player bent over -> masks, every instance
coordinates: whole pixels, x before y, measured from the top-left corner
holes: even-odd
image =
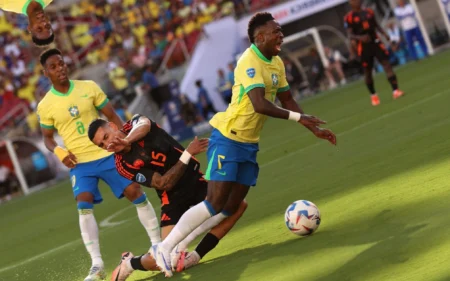
[[[396,99],[404,95],[402,91],[398,89],[398,82],[395,74],[389,61],[389,53],[387,49],[381,41],[377,34],[377,30],[385,36],[388,41],[389,37],[387,34],[380,26],[376,20],[374,13],[370,8],[361,8],[361,0],[349,0],[352,10],[346,15],[344,19],[348,34],[348,36],[352,43],[352,48],[355,48],[363,66],[365,75],[365,82],[370,93],[371,97],[371,102],[373,106],[379,105],[380,101],[375,89],[372,72],[374,64],[374,58],[376,58],[383,67],[393,91],[393,98]]]
[[[92,142],[102,148],[115,153],[115,163],[120,174],[129,179],[146,186],[155,188],[161,201],[161,226],[163,239],[169,234],[182,215],[192,206],[206,199],[207,191],[207,183],[200,171],[200,164],[193,156],[206,150],[208,143],[208,139],[194,139],[186,149],[153,121],[144,116],[136,115],[119,130],[116,124],[100,119],[96,120],[90,124],[88,135]],[[196,229],[174,249],[168,262],[173,264],[174,270],[181,271],[198,263],[201,258],[215,247],[219,241],[234,225],[246,209],[247,204],[244,200],[239,206],[237,211],[231,216],[224,211],[207,221]],[[155,261],[150,254],[135,257],[130,253],[124,253],[120,265],[113,271],[113,281],[125,280],[135,270],[157,270]],[[190,243],[199,235],[211,229],[213,228],[203,239],[194,251],[186,255],[185,251]]]
[[[122,121],[115,112],[106,95],[94,81],[84,80],[72,80],[68,79],[67,66],[59,49],[48,49],[41,54],[40,61],[44,69],[45,76],[49,78],[52,84],[52,88],[38,104],[37,112],[46,148],[55,154],[70,171],[72,190],[77,203],[79,215],[79,223],[82,239],[86,248],[92,259],[92,265],[85,281],[105,280],[104,264],[100,251],[98,226],[94,214],[93,206],[103,201],[97,182],[101,179],[107,183],[117,198],[125,197],[136,206],[139,219],[146,230],[153,245],[161,241],[158,220],[153,208],[142,191],[139,185],[121,176],[116,170],[113,154],[98,148],[88,140],[86,127],[94,120],[98,118],[98,111],[102,112],[110,121],[122,127]],[[65,148],[58,146],[54,138],[56,130],[63,140]]]
[[[210,123],[214,128],[211,136],[207,153],[208,159],[208,166],[206,174],[208,180],[208,196],[206,200],[189,209],[181,218],[171,233],[165,238],[163,242],[151,248],[151,254],[156,260],[157,264],[168,277],[172,276],[171,266],[167,262],[174,247],[201,224],[222,211],[233,214],[246,196],[250,187],[256,185],[259,169],[256,159],[260,134],[263,126],[268,117],[290,120],[302,124],[318,137],[335,144],[337,139],[330,130],[319,128],[324,122],[313,116],[304,114],[291,95],[286,79],[285,68],[279,54],[283,40],[283,34],[279,25],[270,13],[258,13],[251,18],[248,27],[248,35],[252,45],[243,54],[239,60],[235,72],[235,83],[233,87],[232,101],[225,112],[218,113],[211,119]],[[278,107],[274,102],[277,96],[283,108]]]

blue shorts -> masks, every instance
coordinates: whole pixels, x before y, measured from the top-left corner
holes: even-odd
[[[70,172],[72,187],[75,198],[81,193],[88,192],[94,195],[94,204],[98,204],[103,200],[98,187],[98,182],[100,178],[109,185],[112,191],[117,198],[122,198],[124,190],[133,182],[123,177],[117,172],[115,164],[114,154],[110,155],[110,156],[97,160],[89,162],[77,164]]]
[[[258,144],[250,143],[243,143],[232,140],[222,135],[217,129],[213,129],[209,142],[209,146],[207,151],[208,165],[206,173],[206,179],[213,181],[225,181],[236,182],[248,186],[255,186],[259,171],[259,167],[256,160],[257,152],[260,150]]]

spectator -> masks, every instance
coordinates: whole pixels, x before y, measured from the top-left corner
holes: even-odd
[[[115,90],[123,97],[126,96],[126,91],[128,87],[128,83],[125,69],[117,64],[116,62],[111,61],[108,66],[109,76],[110,81],[113,85]]]
[[[338,50],[333,50],[329,47],[325,47],[325,54],[328,60],[329,65],[328,66],[326,72],[327,70],[327,76],[330,80],[332,84],[336,84],[333,77],[332,71],[335,70],[340,80],[340,84],[344,86],[347,82],[343,70],[342,63],[346,63],[347,61]]]
[[[231,103],[232,93],[232,85],[228,79],[226,79],[224,71],[221,69],[219,69],[218,72],[217,89],[220,94],[225,102],[226,103],[228,104]]]
[[[403,41],[401,37],[400,29],[395,22],[389,22],[387,26],[387,32],[390,38],[390,47],[392,52],[395,56],[397,59],[399,64],[402,65],[406,63],[406,56],[405,51],[403,47]]]
[[[299,71],[298,70],[292,62],[288,59],[284,58],[283,60],[285,67],[286,78],[288,83],[292,89],[294,89],[300,87],[300,82],[302,78]]]
[[[157,88],[159,85],[159,83],[155,75],[153,74],[151,65],[147,65],[147,66],[144,73],[142,75],[142,81],[144,84],[143,86],[145,91],[149,92],[153,89]]]
[[[398,6],[394,10],[395,15],[400,22],[402,28],[405,34],[405,37],[409,52],[414,60],[418,60],[418,55],[414,44],[416,39],[419,43],[423,53],[426,57],[428,54],[427,47],[418,24],[415,14],[415,10],[411,4],[406,4],[404,0],[397,0]]]
[[[320,88],[320,83],[323,78],[324,78],[325,72],[322,62],[318,53],[316,49],[313,47],[310,51],[310,55],[313,60],[312,66],[311,69],[311,82],[310,86],[312,91],[314,92],[318,92]]]
[[[196,124],[202,120],[202,117],[198,115],[195,105],[191,102],[187,96],[181,93],[180,97],[180,101],[181,105],[180,112],[182,118],[187,126],[192,126]]]
[[[124,121],[128,121],[131,120],[132,116],[132,114],[128,111],[127,106],[123,105],[121,102],[117,101],[114,104],[114,108],[119,117]]]
[[[197,80],[195,83],[198,89],[198,97],[197,106],[200,113],[203,117],[206,120],[210,119],[208,117],[210,113],[214,114],[217,112],[214,107],[211,101],[206,89],[203,87],[202,82],[201,80]]]

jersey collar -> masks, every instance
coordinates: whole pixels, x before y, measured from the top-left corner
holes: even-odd
[[[58,96],[62,96],[65,97],[69,96],[72,91],[74,87],[74,84],[72,80],[69,80],[70,85],[69,89],[67,93],[62,93],[58,91],[52,86],[50,92]]]
[[[256,46],[257,45],[252,44],[251,47],[252,50],[256,53],[259,58],[265,62],[270,63],[271,63],[272,59],[272,57],[270,60],[265,57]]]
[[[27,9],[29,5],[32,1],[33,0],[30,0],[26,1],[22,9],[22,13],[25,15],[27,15]],[[45,4],[43,0],[34,0],[37,2],[43,7],[41,8],[45,8]]]

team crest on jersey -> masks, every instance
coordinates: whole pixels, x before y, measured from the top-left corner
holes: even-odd
[[[143,174],[139,173],[136,175],[136,181],[140,183],[144,183],[146,180],[146,178]]]
[[[71,178],[72,187],[75,187],[76,183],[76,177],[74,174]]]
[[[70,109],[68,109],[71,116],[75,118],[79,116],[80,112],[79,114],[79,110],[77,106],[75,105],[72,106],[68,108]]]
[[[254,68],[248,68],[246,71],[247,75],[251,78],[253,78],[255,76],[256,72]]]
[[[277,86],[278,84],[278,76],[276,74],[272,74],[272,78],[273,86]]]

